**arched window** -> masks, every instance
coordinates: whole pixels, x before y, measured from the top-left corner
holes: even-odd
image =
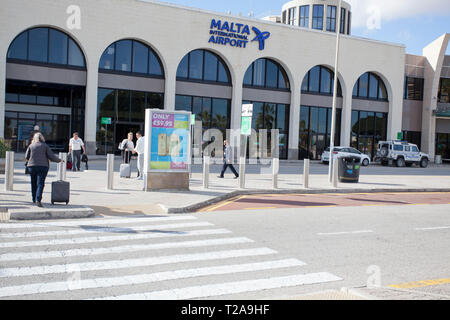
[[[328,68],[321,66],[315,66],[307,73],[303,81],[302,86],[302,93],[311,93],[328,95],[332,95],[334,87],[334,72]],[[342,91],[341,86],[338,80],[338,87],[337,96],[342,97]]]
[[[262,58],[253,62],[247,70],[244,77],[244,87],[255,87],[272,89],[276,89],[289,90],[290,86],[288,78],[286,73],[282,66],[278,63],[270,59]]]
[[[147,75],[159,77],[163,77],[164,73],[162,65],[160,60],[156,53],[150,47],[143,43],[135,40],[120,40],[110,45],[102,54],[100,61],[99,69],[102,71],[112,71],[124,73],[132,73],[142,75]]]
[[[224,61],[218,56],[210,51],[199,49],[191,52],[184,56],[179,65],[177,71],[177,80],[185,80],[220,83],[224,83],[231,84],[231,79],[229,71]]]
[[[377,75],[370,72],[366,72],[358,80],[355,85],[353,91],[353,97],[360,99],[367,99],[384,101],[388,101],[388,96],[386,88],[384,83],[382,79]]]
[[[73,39],[66,34],[53,28],[41,27],[26,30],[17,36],[10,45],[7,55],[7,59],[12,62],[18,62],[23,61],[32,63],[63,65],[67,66],[85,68],[85,58],[80,48]]]

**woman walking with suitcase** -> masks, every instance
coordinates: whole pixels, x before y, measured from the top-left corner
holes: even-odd
[[[38,207],[42,207],[41,201],[46,179],[49,169],[49,161],[58,163],[62,162],[50,149],[46,143],[43,134],[39,132],[34,135],[31,143],[26,152],[26,160],[28,161],[27,166],[29,170],[31,179],[32,202],[37,204]]]

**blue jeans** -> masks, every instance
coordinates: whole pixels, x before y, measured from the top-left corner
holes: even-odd
[[[35,167],[29,167],[30,174],[31,178],[31,184],[32,198],[33,202],[41,202],[42,198],[43,191],[45,186],[45,180],[47,176],[49,169],[49,167],[34,166]]]

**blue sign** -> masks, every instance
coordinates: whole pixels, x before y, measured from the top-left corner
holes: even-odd
[[[241,48],[246,48],[247,44],[250,40],[248,39],[251,34],[249,26],[244,24],[225,21],[218,20],[212,19],[210,29],[210,35],[209,43],[219,44],[224,45],[228,45],[232,47]],[[251,27],[256,36],[252,41],[259,41],[259,50],[264,50],[265,46],[265,42],[270,36],[270,32],[262,32],[255,27]]]

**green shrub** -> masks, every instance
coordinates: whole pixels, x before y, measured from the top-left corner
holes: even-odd
[[[7,145],[3,139],[0,139],[0,158],[5,158],[6,154],[7,151],[11,151],[10,147]]]

